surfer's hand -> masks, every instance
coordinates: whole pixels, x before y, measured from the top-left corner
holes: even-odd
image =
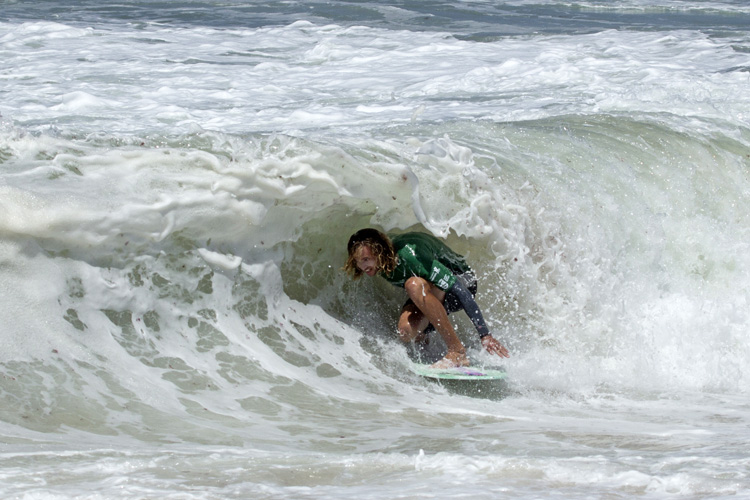
[[[501,344],[491,335],[486,335],[481,338],[481,342],[484,348],[491,354],[495,354],[501,357],[509,357],[509,353],[507,349]]]

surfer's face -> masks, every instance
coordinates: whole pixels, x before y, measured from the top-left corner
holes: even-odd
[[[356,258],[356,265],[362,272],[371,277],[376,275],[378,269],[377,262],[369,246],[363,244],[359,250],[358,250]]]

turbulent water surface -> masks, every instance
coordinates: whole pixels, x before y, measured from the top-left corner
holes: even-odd
[[[0,2],[0,496],[4,498],[300,499],[742,497],[750,486],[750,338],[750,6],[739,0],[497,1],[395,1],[267,2],[211,1],[18,1]],[[348,235],[364,226],[431,232],[465,255],[480,277],[479,302],[494,333],[511,350],[505,385],[439,385],[410,374],[410,348],[397,342],[394,325],[404,293],[377,279],[352,282],[342,271]],[[481,349],[467,318],[457,315],[457,329],[477,364],[498,364]]]

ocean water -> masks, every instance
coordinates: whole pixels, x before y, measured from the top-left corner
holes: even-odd
[[[1,1],[0,7],[0,497],[18,499],[116,499],[749,498],[750,484],[750,6],[742,0],[486,1],[77,1]],[[510,350],[506,384],[442,386],[410,374],[410,347],[399,344],[394,331],[403,293],[378,279],[353,282],[342,273],[347,236],[363,226],[432,232],[465,255],[480,277],[478,300],[494,333]],[[498,363],[480,350],[469,322],[457,315],[456,327],[478,365]]]

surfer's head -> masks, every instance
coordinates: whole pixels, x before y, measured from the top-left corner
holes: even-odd
[[[396,266],[396,259],[394,247],[387,235],[375,229],[367,228],[358,231],[350,237],[347,248],[348,252],[348,259],[343,269],[355,279],[359,279],[364,273],[371,277],[381,271],[390,274]]]

